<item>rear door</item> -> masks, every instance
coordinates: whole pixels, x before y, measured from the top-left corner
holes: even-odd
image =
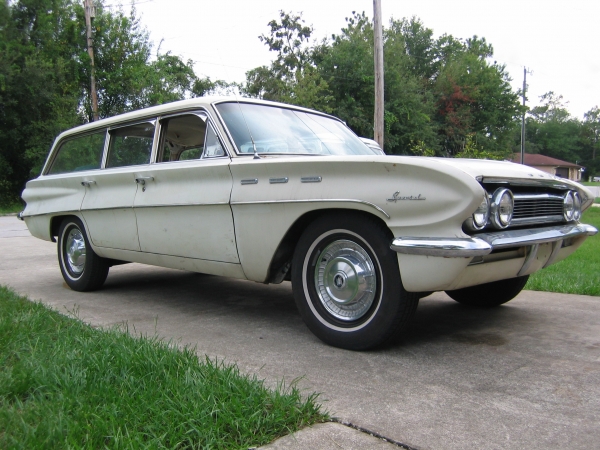
[[[136,173],[149,165],[155,132],[155,121],[143,121],[109,129],[109,147],[104,170],[99,171],[87,180],[87,191],[81,207],[82,214],[87,224],[91,240],[96,246],[109,248],[140,251],[137,229],[137,224],[133,205],[139,182],[136,178]]]

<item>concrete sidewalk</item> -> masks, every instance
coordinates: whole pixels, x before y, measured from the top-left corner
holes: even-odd
[[[59,272],[54,244],[31,238],[16,217],[0,217],[0,282],[66,313],[73,312],[90,324],[105,326],[126,322],[135,333],[155,334],[183,345],[195,345],[199,354],[235,362],[242,371],[256,374],[272,387],[283,379],[288,383],[294,380],[308,393],[319,392],[324,406],[336,418],[389,439],[389,443],[338,423],[320,425],[274,442],[266,448],[314,448],[319,449],[398,448],[394,442],[421,449],[545,449],[554,448],[585,449],[598,448],[600,428],[600,298],[526,291],[503,307],[491,310],[469,309],[452,301],[440,292],[421,300],[409,338],[398,345],[370,352],[353,352],[326,346],[309,332],[296,311],[289,283],[269,285],[133,264],[113,267],[103,290],[92,293],[78,293],[67,289]]]

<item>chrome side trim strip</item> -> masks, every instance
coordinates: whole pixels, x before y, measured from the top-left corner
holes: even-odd
[[[161,204],[139,205],[134,205],[133,207],[134,209],[149,208],[176,207],[185,207],[206,206],[210,206],[229,205],[229,202],[216,202],[212,203],[175,203]],[[82,210],[83,211],[90,211],[90,209]],[[103,208],[106,209],[115,209],[113,208]]]
[[[573,188],[566,184],[556,180],[530,180],[524,179],[502,178],[484,177],[481,181],[482,183],[497,184],[516,186],[534,186],[549,187],[564,190],[568,190]]]
[[[270,184],[280,184],[287,183],[288,181],[288,177],[282,177],[278,178],[270,178],[269,181]]]
[[[398,253],[442,257],[466,257],[483,256],[497,249],[522,247],[554,242],[581,236],[594,236],[598,231],[594,226],[583,224],[556,227],[551,227],[521,230],[514,230],[491,233],[482,233],[469,238],[437,238],[415,237],[398,237],[392,241],[390,248]]]
[[[56,211],[44,213],[34,214],[29,214],[25,215],[23,210],[21,214],[22,220],[26,218],[34,217],[51,216],[53,216],[76,215],[74,214],[81,212],[80,210],[71,210],[67,211]]]
[[[258,179],[256,178],[252,178],[254,179],[242,179],[241,182],[242,185],[247,185],[256,184],[258,183]]]
[[[398,253],[418,255],[446,257],[468,257],[483,256],[491,253],[492,249],[491,245],[484,241],[475,238],[431,238],[409,237],[400,237],[393,240],[390,248]]]
[[[22,215],[23,218],[28,217],[49,216],[47,215],[60,216],[78,213],[82,213],[96,211],[114,210],[151,208],[174,207],[184,207],[207,206],[218,206],[229,205],[229,202],[216,202],[214,203],[177,203],[161,204],[121,206],[98,208],[90,208],[68,211],[60,211],[37,214]]]
[[[262,201],[253,201],[231,202],[232,206],[242,205],[265,204],[274,204],[297,203],[357,203],[366,205],[371,207],[375,209],[381,213],[389,219],[390,217],[383,209],[376,205],[370,202],[361,200],[353,199],[308,199],[304,200],[284,200]]]

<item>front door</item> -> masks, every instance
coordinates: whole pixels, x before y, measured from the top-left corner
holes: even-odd
[[[141,251],[150,253],[230,263],[239,263],[235,238],[232,213],[229,203],[232,186],[232,178],[229,167],[230,160],[205,113],[186,113],[161,119],[161,134],[158,146],[156,163],[135,173],[136,178],[144,181],[138,185],[134,205]]]

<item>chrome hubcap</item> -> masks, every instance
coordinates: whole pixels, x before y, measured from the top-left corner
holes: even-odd
[[[338,319],[345,321],[351,321],[359,319],[369,310],[375,299],[377,284],[374,264],[369,255],[361,246],[354,242],[347,240],[337,240],[328,245],[319,255],[315,270],[315,285],[321,303],[329,313]]]
[[[81,231],[77,228],[73,228],[68,233],[65,245],[65,251],[66,261],[69,271],[75,275],[79,275],[84,271],[86,255],[86,248],[84,239]]]

